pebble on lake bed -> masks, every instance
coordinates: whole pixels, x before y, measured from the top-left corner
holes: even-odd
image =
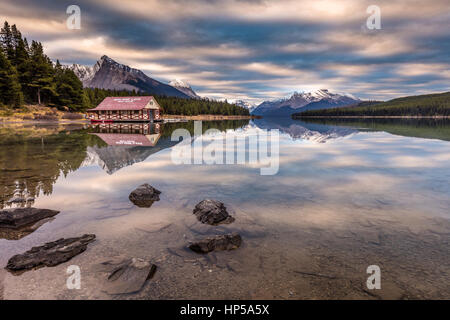
[[[156,271],[157,267],[149,261],[141,258],[133,258],[129,259],[125,259],[118,261],[112,260],[101,263],[99,267],[101,271],[110,272],[102,290],[111,295],[120,294],[127,294],[139,292],[142,288],[147,280],[153,277],[153,276]]]
[[[199,253],[206,253],[214,251],[231,250],[236,249],[240,247],[242,242],[242,239],[240,235],[236,233],[231,233],[233,234],[220,235],[212,237],[208,237],[208,238],[193,242],[188,247],[193,251]]]

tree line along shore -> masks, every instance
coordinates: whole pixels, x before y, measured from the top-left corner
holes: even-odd
[[[12,116],[17,113],[25,114],[34,112],[42,117],[46,116],[35,112],[37,108],[29,106],[44,106],[49,108],[47,118],[60,112],[69,113],[82,113],[88,109],[96,107],[106,96],[125,96],[154,95],[165,114],[173,114],[191,116],[206,114],[229,116],[249,116],[248,109],[223,101],[217,101],[205,99],[188,99],[155,95],[147,92],[85,88],[74,72],[60,64],[59,60],[53,62],[45,53],[41,43],[33,40],[30,44],[17,28],[5,21],[0,31],[0,116],[5,117]]]

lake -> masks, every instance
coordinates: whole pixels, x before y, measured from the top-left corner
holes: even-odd
[[[201,134],[194,135],[194,122],[144,125],[94,126],[87,124],[0,124],[0,205],[5,208],[23,205],[62,211],[34,231],[0,231],[0,297],[7,299],[378,299],[450,299],[450,122],[443,120],[374,120],[308,121],[269,118],[265,119],[202,122]],[[260,163],[228,164],[175,164],[172,153],[179,147],[179,140],[172,141],[171,136],[175,129],[184,129],[192,134],[190,143],[194,144],[202,136],[204,146],[221,140],[225,133],[240,142],[278,129],[279,134],[277,158],[278,169],[275,174],[262,175]],[[66,263],[14,275],[3,269],[10,257],[38,245],[61,238],[79,236],[91,232],[98,237],[87,250]],[[106,275],[96,268],[101,262],[118,257],[149,259],[159,268],[139,293],[117,296],[110,296],[101,289]],[[200,255],[186,249],[188,242],[207,236],[238,231],[243,240],[241,248]],[[214,227],[199,223],[192,211],[196,204],[206,198],[221,200],[236,219],[233,223]],[[127,199],[131,191],[143,183],[148,183],[161,191],[160,199],[149,208],[137,207]],[[68,265],[81,267],[81,290],[69,290],[66,285]],[[379,265],[381,272],[381,290],[369,290],[366,285],[368,266]],[[26,203],[12,204],[7,202],[17,196],[29,198]],[[239,154],[242,144],[231,151]],[[213,127],[220,131],[205,132]]]

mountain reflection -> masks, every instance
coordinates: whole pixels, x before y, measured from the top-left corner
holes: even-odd
[[[450,119],[429,118],[417,119],[413,118],[409,119],[380,118],[374,119],[353,119],[349,118],[335,119],[320,118],[314,119],[310,118],[301,120],[291,120],[295,122],[299,121],[302,125],[311,126],[327,126],[354,129],[360,131],[383,131],[394,135],[398,135],[408,137],[412,137],[430,139],[437,139],[446,141],[450,141]]]
[[[104,169],[108,174],[112,174],[120,169],[145,160],[151,155],[164,149],[171,147],[177,143],[170,141],[170,137],[165,137],[161,139],[161,124],[157,123],[121,123],[119,124],[101,124],[93,126],[93,132],[91,133],[103,141],[108,146],[89,146],[87,149],[87,156],[83,162],[83,166],[91,165],[95,164]]]
[[[376,131],[383,131],[391,134],[400,136],[442,140],[446,141],[450,141],[450,120],[446,119],[395,119],[391,118],[379,119],[347,119],[307,118],[300,120],[294,120],[287,118],[268,118],[256,119],[252,121],[256,126],[262,129],[279,129],[281,133],[287,134],[295,140],[301,139],[324,143],[330,140],[351,135],[359,132]]]
[[[288,135],[295,140],[308,140],[321,143],[324,143],[330,140],[351,135],[358,132],[358,130],[352,128],[333,125],[326,125],[318,123],[308,123],[303,121],[286,118],[274,118],[266,117],[268,118],[254,119],[253,122],[259,128],[267,130],[274,129],[278,129],[280,132]]]

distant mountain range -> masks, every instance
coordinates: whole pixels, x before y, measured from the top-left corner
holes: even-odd
[[[265,101],[256,107],[251,113],[255,115],[270,116],[289,116],[295,113],[301,112],[309,110],[326,109],[347,106],[356,104],[360,102],[360,99],[348,94],[343,94],[333,93],[326,89],[322,89],[312,92],[296,92],[286,98],[272,101]]]
[[[318,143],[323,143],[340,138],[346,137],[359,132],[357,129],[349,127],[344,127],[336,125],[326,125],[314,123],[310,123],[298,120],[294,120],[284,117],[283,118],[267,117],[268,118],[257,119],[253,119],[252,123],[261,129],[269,130],[272,129],[278,129],[281,133],[289,135],[293,140],[306,140]]]
[[[140,70],[118,63],[104,54],[93,66],[88,66],[77,64],[73,64],[68,66],[78,77],[82,82],[84,87],[117,90],[124,90],[145,92],[151,94],[190,99],[202,99],[192,88],[187,82],[177,79],[166,84],[149,77]],[[234,104],[248,109],[253,115],[274,116],[291,116],[292,114],[309,110],[326,109],[344,106],[353,105],[360,102],[359,99],[347,94],[341,94],[333,93],[326,89],[322,89],[309,93],[300,93],[296,92],[286,98],[272,101],[265,101],[257,106],[243,100],[237,100]]]
[[[82,82],[84,87],[117,90],[134,90],[144,92],[151,94],[177,97],[184,98],[199,98],[189,85],[184,84],[178,80],[173,82],[174,86],[166,84],[151,78],[145,74],[140,70],[118,63],[105,55],[98,60],[94,66],[88,66],[76,64],[68,66],[78,77]]]

